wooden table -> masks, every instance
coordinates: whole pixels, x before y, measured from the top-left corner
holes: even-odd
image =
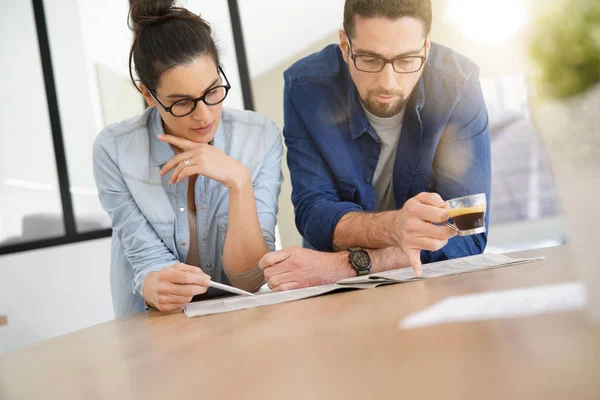
[[[373,399],[377,398],[440,399],[600,399],[600,328],[589,326],[582,312],[564,312],[541,316],[446,325],[405,331],[398,329],[398,322],[409,313],[422,309],[448,296],[570,281],[574,279],[573,268],[566,247],[519,253],[524,256],[545,255],[547,261],[372,289],[337,294],[285,304],[193,319],[189,319],[181,313],[166,315],[152,312],[110,322],[0,355],[0,399],[249,399]]]

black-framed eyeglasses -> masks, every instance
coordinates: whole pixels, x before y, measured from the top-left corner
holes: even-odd
[[[351,42],[348,40],[350,56],[357,70],[369,73],[377,73],[382,71],[387,64],[391,64],[396,73],[405,74],[413,73],[419,71],[423,66],[426,60],[426,56],[400,56],[395,58],[389,59],[379,56],[371,55],[353,54]],[[426,42],[419,51],[421,51],[425,48]]]
[[[231,87],[231,86],[226,76],[221,67],[218,67],[218,71],[223,77],[227,85],[220,85],[211,87],[201,96],[195,99],[184,99],[176,101],[168,107],[163,105],[152,90],[148,89],[151,94],[164,110],[176,117],[183,117],[192,113],[196,108],[199,101],[203,102],[208,106],[214,106],[219,104],[224,101]]]

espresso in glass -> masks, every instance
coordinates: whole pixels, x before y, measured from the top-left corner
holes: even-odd
[[[466,236],[485,232],[485,216],[487,204],[485,194],[476,194],[478,195],[467,196],[446,201],[446,209],[450,218],[454,224],[458,231],[458,236]]]

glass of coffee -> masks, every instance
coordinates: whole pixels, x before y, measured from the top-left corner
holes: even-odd
[[[465,236],[482,233],[486,231],[485,222],[485,216],[487,204],[485,193],[473,195],[452,199],[446,201],[446,209],[453,223],[447,222],[446,225],[456,230],[459,236]]]

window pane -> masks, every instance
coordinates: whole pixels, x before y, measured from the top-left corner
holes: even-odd
[[[1,54],[5,55],[0,64],[0,76],[4,77],[0,90],[0,98],[2,114],[0,121],[0,246],[64,235],[64,226],[46,97],[33,10],[30,1],[4,2],[0,16]]]
[[[556,216],[559,212],[550,169],[534,127],[527,113],[527,101],[523,74],[518,74],[497,78],[483,78],[482,84],[490,116],[490,126],[492,137],[492,154],[493,194],[491,223],[504,223],[522,220],[535,220],[546,217]]]
[[[80,233],[110,227],[110,220],[98,201],[92,166],[92,148],[95,137],[105,126],[139,114],[144,110],[142,97],[130,82],[128,68],[128,55],[133,33],[128,29],[126,21],[129,3],[125,1],[110,2],[95,0],[76,1],[50,0],[45,2],[46,15],[55,74],[59,105],[77,229]]]

